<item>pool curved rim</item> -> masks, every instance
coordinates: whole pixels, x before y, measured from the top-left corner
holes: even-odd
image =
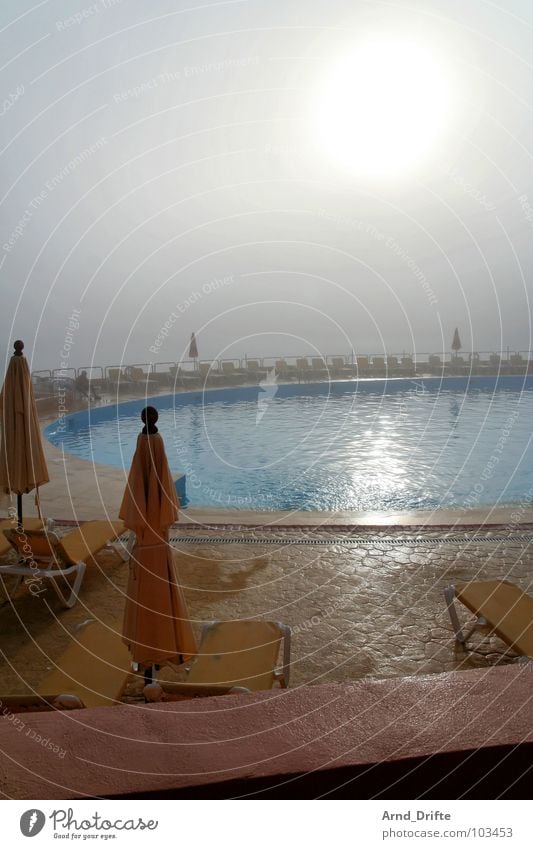
[[[512,391],[533,389],[533,373],[532,375],[448,376],[395,377],[379,378],[363,378],[299,383],[289,382],[276,384],[281,397],[301,396],[313,390],[312,394],[329,394],[337,387],[347,391],[354,386],[366,393],[389,387],[399,391],[403,389],[427,387],[430,391],[440,387],[444,390],[491,390],[495,391],[508,390]],[[97,406],[90,406],[59,417],[46,425],[42,431],[49,442],[56,444],[48,437],[61,421],[86,421],[106,419],[108,415],[100,417],[99,413],[118,409],[141,410],[144,406],[155,405],[163,400],[174,399],[170,407],[183,406],[206,399],[208,403],[220,400],[247,400],[260,389],[260,384],[256,383],[230,387],[215,387],[136,397],[114,403]],[[325,392],[324,387],[328,387],[329,392]],[[387,394],[383,389],[379,394]]]

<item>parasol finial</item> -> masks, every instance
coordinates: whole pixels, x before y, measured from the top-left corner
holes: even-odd
[[[143,435],[157,434],[159,429],[155,426],[159,416],[157,409],[152,406],[146,406],[141,413],[141,418],[145,426],[142,431]]]
[[[14,356],[21,356],[24,354],[22,354],[24,347],[24,343],[22,340],[18,340],[14,342]]]

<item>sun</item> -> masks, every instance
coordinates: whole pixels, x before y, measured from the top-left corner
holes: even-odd
[[[389,38],[367,39],[327,72],[320,83],[318,98],[313,110],[314,138],[332,161],[355,174],[375,178],[390,178],[401,177],[424,163],[435,150],[450,122],[452,96],[450,74],[436,51],[416,43]]]

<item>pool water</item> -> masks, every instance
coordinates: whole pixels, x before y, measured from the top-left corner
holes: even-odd
[[[415,380],[350,382],[266,388],[253,387],[160,397],[149,401],[160,409],[158,427],[164,438],[172,471],[185,473],[189,504],[275,510],[402,510],[443,506],[466,506],[533,501],[533,449],[532,444],[533,395],[528,379],[472,380]],[[67,451],[94,462],[129,468],[141,424],[139,413],[146,400],[76,414],[47,428],[47,438]]]

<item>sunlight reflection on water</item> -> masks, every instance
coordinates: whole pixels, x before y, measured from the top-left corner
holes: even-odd
[[[362,394],[320,395],[273,398],[258,422],[256,400],[160,408],[159,429],[165,439],[171,469],[187,473],[187,494],[191,504],[245,507],[261,509],[350,510],[405,509],[514,502],[531,496],[533,458],[530,423],[533,419],[533,392],[459,392],[419,393],[408,391],[387,395]],[[50,438],[56,445],[62,440],[65,450],[96,462],[129,468],[139,430],[139,415],[121,415],[120,419],[103,420]]]

